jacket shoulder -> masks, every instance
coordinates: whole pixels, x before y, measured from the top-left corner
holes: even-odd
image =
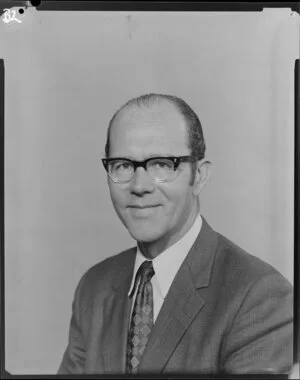
[[[117,275],[120,268],[121,267],[131,262],[134,262],[135,252],[136,254],[136,249],[132,247],[117,254],[109,257],[98,263],[89,268],[82,276],[77,286],[76,293],[83,291],[84,292],[93,293],[93,290],[98,289],[104,289],[111,286],[112,279]]]
[[[252,284],[264,277],[273,278],[280,282],[282,286],[292,289],[292,287],[289,281],[276,269],[272,265],[253,255],[247,252],[236,244],[221,234],[216,232],[218,242],[217,247],[215,262],[216,269],[226,273],[227,282],[231,281],[237,285],[242,284],[240,285]]]

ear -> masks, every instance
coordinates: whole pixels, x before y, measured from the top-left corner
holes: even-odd
[[[204,160],[197,161],[196,164],[196,170],[194,182],[193,187],[193,192],[195,196],[199,196],[202,190],[205,186],[209,179],[211,172],[211,162],[203,159]]]

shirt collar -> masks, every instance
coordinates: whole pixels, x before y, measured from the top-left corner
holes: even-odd
[[[163,298],[165,298],[176,274],[191,248],[200,232],[202,225],[202,219],[199,213],[194,223],[187,233],[177,242],[153,259],[152,262],[158,284]],[[137,252],[135,262],[133,275],[130,288],[128,293],[129,297],[134,287],[135,277],[140,266],[145,260],[149,260],[142,253],[137,244]]]

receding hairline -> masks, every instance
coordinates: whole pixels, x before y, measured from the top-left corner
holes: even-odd
[[[187,140],[187,144],[190,150],[192,156],[198,159],[202,159],[205,155],[206,147],[201,123],[198,116],[188,103],[184,100],[176,95],[157,93],[149,93],[129,100],[118,109],[114,114],[109,123],[107,131],[107,137],[105,147],[105,154],[108,158],[110,154],[110,137],[111,127],[119,117],[122,114],[130,109],[134,109],[145,108],[143,109],[151,108],[156,105],[165,104],[172,104],[172,110],[177,109],[177,114],[182,122],[182,125],[185,129]],[[174,116],[176,114],[174,110]]]
[[[174,100],[164,97],[164,95],[158,95],[152,96],[150,100],[145,101],[141,101],[137,98],[132,99],[126,103],[120,108],[116,111],[113,117],[110,122],[109,127],[109,131],[111,128],[118,119],[122,117],[126,112],[130,112],[132,110],[136,110],[146,108],[150,109],[159,106],[166,104],[171,106],[184,123],[186,128],[188,127],[186,119],[182,113],[179,107]]]

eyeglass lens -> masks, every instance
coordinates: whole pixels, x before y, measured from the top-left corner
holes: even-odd
[[[147,162],[146,168],[148,173],[150,174],[152,178],[161,181],[170,180],[176,175],[176,171],[174,171],[174,165],[172,160],[156,158]],[[133,177],[134,171],[134,166],[131,162],[123,160],[117,160],[109,163],[109,167],[108,167],[110,175],[117,181],[129,181]]]

